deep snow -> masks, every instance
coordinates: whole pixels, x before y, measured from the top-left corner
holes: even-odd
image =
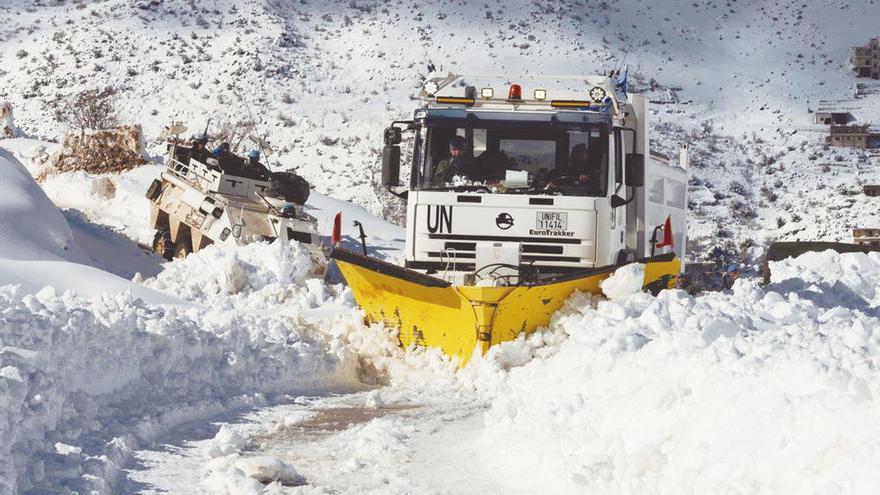
[[[878,481],[880,430],[877,426],[880,347],[876,288],[880,283],[880,255],[823,252],[773,264],[773,283],[762,289],[754,280],[740,280],[731,291],[692,297],[681,291],[665,291],[656,297],[638,292],[622,297],[632,273],[620,273],[609,285],[617,287],[617,300],[574,294],[544,332],[493,348],[458,372],[430,353],[390,355],[379,361],[389,385],[379,390],[337,398],[302,400],[268,409],[224,425],[213,439],[194,441],[170,454],[148,450],[135,454],[150,467],[131,474],[154,489],[180,492],[197,485],[205,493],[237,493],[217,488],[246,480],[235,466],[248,461],[289,467],[299,476],[292,486],[270,485],[267,493],[784,493],[872,493]],[[343,426],[314,429],[314,423],[329,415]]]

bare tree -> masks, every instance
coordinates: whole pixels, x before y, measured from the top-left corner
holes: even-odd
[[[234,121],[230,120],[226,121],[221,121],[218,125],[216,131],[211,132],[212,136],[212,143],[217,144],[225,142],[230,144],[231,151],[236,152],[242,152],[247,145],[244,141],[251,135],[256,134],[257,125],[253,120],[247,119]]]
[[[116,106],[116,90],[111,87],[101,89],[93,89],[83,91],[73,96],[68,100],[63,102],[62,110],[56,111],[56,120],[78,131],[95,130],[106,130],[118,126],[118,110]]]

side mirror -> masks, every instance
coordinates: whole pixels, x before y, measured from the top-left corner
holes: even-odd
[[[393,145],[387,145],[383,147],[382,164],[382,185],[386,187],[394,187],[399,185],[399,178],[401,151],[399,146]]]
[[[617,208],[625,205],[629,202],[625,199],[616,194],[614,194],[611,198],[611,207],[613,208]]]
[[[388,127],[384,130],[384,143],[387,145],[397,145],[401,143],[402,139],[402,133],[401,129],[397,127],[392,126]]]
[[[626,186],[636,188],[643,187],[644,183],[645,168],[644,167],[644,155],[639,153],[631,153],[626,155]]]

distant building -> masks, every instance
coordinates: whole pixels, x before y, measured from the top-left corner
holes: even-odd
[[[863,188],[863,193],[867,196],[880,196],[880,185],[864,185]]]
[[[834,146],[849,147],[861,149],[867,149],[869,140],[869,125],[831,125],[830,130],[830,135],[826,137],[826,143]],[[871,135],[872,139],[875,136]]]
[[[857,244],[875,247],[880,247],[880,229],[862,228],[853,229],[853,242]]]
[[[874,79],[880,79],[880,38],[872,38],[866,46],[850,48],[850,59],[851,67],[857,77],[870,77]]]
[[[852,120],[852,114],[846,111],[816,111],[814,115],[815,119],[815,123],[819,124],[834,125],[846,125]]]

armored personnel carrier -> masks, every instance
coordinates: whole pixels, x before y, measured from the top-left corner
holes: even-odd
[[[175,143],[169,143],[165,170],[150,186],[146,194],[151,203],[151,224],[156,230],[152,248],[159,255],[169,260],[195,252],[213,243],[223,243],[241,245],[257,241],[294,240],[308,246],[315,260],[323,263],[324,257],[320,247],[315,218],[304,212],[303,206],[309,194],[309,185],[304,179],[290,172],[273,172],[255,160],[246,160],[228,152],[218,156],[211,155],[202,146],[199,150]]]

